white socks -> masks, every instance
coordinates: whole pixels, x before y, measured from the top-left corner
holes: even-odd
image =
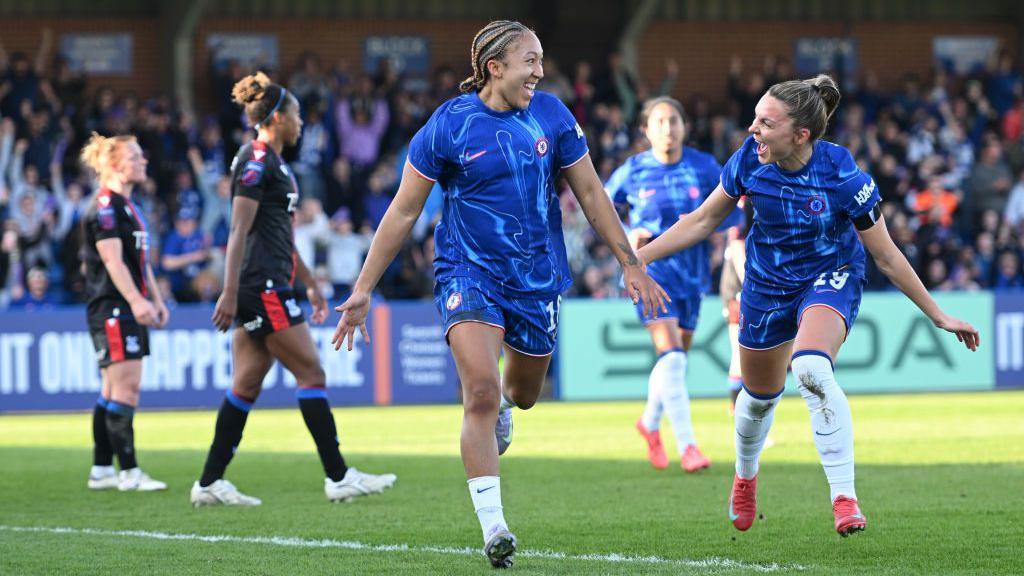
[[[735,406],[735,428],[736,474],[742,479],[752,479],[757,475],[759,464],[758,460],[772,423],[775,407],[781,399],[781,390],[773,397],[755,397],[744,388],[739,391]]]
[[[852,416],[846,396],[835,380],[831,359],[825,353],[815,350],[803,350],[795,354],[792,360],[792,370],[800,392],[808,406],[814,439],[830,488],[832,501],[841,495],[856,499],[854,487],[854,454]]]
[[[680,350],[672,350],[662,355],[653,369],[651,379],[660,380],[660,387],[662,406],[668,418],[677,441],[678,454],[683,454],[687,446],[696,443],[693,432],[690,410],[690,401],[686,385],[687,354]]]
[[[659,430],[661,417],[663,412],[667,415],[677,441],[678,452],[682,455],[688,445],[696,443],[693,432],[688,392],[686,386],[687,354],[682,350],[675,348],[661,354],[650,374],[647,403],[641,421],[645,428],[651,432]]]
[[[508,527],[503,515],[500,491],[500,478],[496,476],[483,476],[467,480],[467,484],[485,541],[495,526]]]

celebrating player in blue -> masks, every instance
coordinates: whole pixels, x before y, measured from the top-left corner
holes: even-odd
[[[357,327],[368,340],[365,325],[372,290],[408,235],[435,181],[441,184],[444,196],[443,215],[435,231],[435,296],[462,385],[464,412],[460,449],[471,496],[483,532],[485,553],[494,567],[510,567],[517,542],[504,519],[500,493],[498,457],[512,439],[511,407],[531,408],[539,396],[555,345],[560,294],[572,284],[561,229],[561,216],[555,184],[560,172],[564,173],[585,214],[622,263],[625,282],[634,302],[642,300],[647,314],[664,309],[665,293],[645,272],[630,246],[591,162],[584,134],[567,108],[553,95],[534,91],[543,74],[542,47],[535,33],[516,21],[489,22],[474,38],[471,50],[473,75],[460,85],[464,94],[442,104],[412,140],[400,188],[380,225],[350,298],[336,310],[344,312],[333,338],[336,349],[347,339],[349,350]],[[504,376],[498,374],[498,360],[504,351]]]
[[[739,341],[744,385],[735,406],[736,473],[729,505],[729,517],[738,530],[747,530],[755,520],[758,461],[790,366],[809,410],[814,439],[829,484],[837,533],[844,536],[867,527],[854,490],[854,458],[852,420],[849,404],[834,375],[833,362],[857,315],[865,276],[865,245],[879,268],[939,328],[951,332],[973,352],[980,343],[978,332],[969,324],[942,312],[889,236],[879,206],[880,196],[872,178],[859,170],[848,149],[820,140],[841,96],[833,79],[822,74],[814,79],[786,81],[772,86],[757,104],[749,138],[724,166],[720,185],[706,203],[640,250],[641,260],[652,262],[702,241],[730,214],[739,198],[746,195],[755,212],[746,243],[747,263],[742,291]]]
[[[676,437],[681,467],[689,473],[708,467],[711,463],[698,448],[692,427],[686,380],[687,355],[697,323],[703,294],[710,288],[709,252],[706,241],[650,265],[648,271],[652,278],[667,290],[673,300],[669,313],[647,320],[638,305],[639,318],[646,324],[658,357],[649,377],[647,405],[636,427],[647,442],[649,462],[657,469],[664,469],[668,465],[659,430],[663,412],[667,415]],[[651,144],[651,149],[631,157],[613,173],[605,188],[615,204],[629,205],[631,231],[629,237],[632,247],[638,248],[664,232],[684,214],[692,212],[713,192],[719,182],[721,167],[713,156],[684,146],[685,130],[682,104],[670,97],[657,97],[646,102],[641,111],[640,128]]]

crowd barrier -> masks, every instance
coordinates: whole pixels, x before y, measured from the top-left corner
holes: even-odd
[[[1024,387],[1024,294],[978,293],[939,294],[939,303],[951,314],[971,321],[982,333],[982,348],[971,354],[954,337],[935,328],[899,293],[866,293],[857,321],[837,361],[840,383],[850,393],[948,391]],[[335,321],[310,327],[325,372],[329,396],[335,405],[378,405],[458,402],[458,378],[433,305],[428,302],[390,302],[375,305],[370,320],[371,344],[357,339],[354,351],[334,351],[330,343]],[[102,386],[82,307],[72,307],[42,312],[0,312],[0,412],[89,409]],[[648,373],[656,357],[647,334],[627,301],[566,299],[561,309],[559,342],[553,372],[553,397],[564,400],[640,399],[646,395]],[[151,355],[144,362],[142,406],[152,408],[208,408],[217,406],[231,383],[231,335],[215,332],[210,321],[212,307],[183,305],[174,310],[168,327],[150,332]],[[717,297],[707,297],[702,305],[701,316],[689,356],[688,385],[692,397],[724,396],[730,352],[726,326]],[[261,406],[294,406],[295,380],[278,364],[268,375],[258,402]]]

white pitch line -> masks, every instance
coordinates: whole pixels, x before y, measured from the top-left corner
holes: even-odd
[[[307,539],[294,537],[266,536],[203,535],[199,534],[158,532],[138,530],[110,530],[87,528],[0,525],[0,532],[66,534],[144,538],[159,540],[182,541],[197,541],[209,543],[229,543],[258,544],[305,548],[332,548],[376,552],[401,552],[430,553],[465,556],[481,556],[480,549],[431,546],[417,546],[405,544],[370,544],[356,541],[325,539]],[[520,557],[560,560],[593,561],[629,564],[654,564],[693,568],[745,570],[764,573],[807,570],[808,567],[796,564],[761,563],[748,563],[726,558],[712,557],[701,560],[675,559],[653,556],[634,556],[614,553],[608,554],[572,554],[547,550],[525,550],[515,554]]]

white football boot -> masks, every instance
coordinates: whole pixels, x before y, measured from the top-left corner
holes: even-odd
[[[222,479],[218,479],[209,486],[202,488],[197,480],[193,485],[190,494],[190,501],[194,507],[219,505],[236,506],[259,506],[263,502],[258,498],[246,495],[242,493],[229,481]]]
[[[118,480],[118,476],[114,466],[97,466],[93,465],[90,471],[87,484],[88,488],[92,490],[105,490],[117,488],[119,484]]]
[[[394,484],[397,478],[394,474],[382,474],[378,475],[361,472],[354,468],[350,467],[342,480],[335,482],[329,478],[325,478],[325,493],[328,499],[333,502],[349,502],[358,497],[380,493]]]
[[[138,491],[142,492],[155,491],[159,491],[167,489],[167,484],[161,481],[152,478],[138,467],[127,470],[122,470],[119,474],[119,478],[117,487],[119,491]]]

